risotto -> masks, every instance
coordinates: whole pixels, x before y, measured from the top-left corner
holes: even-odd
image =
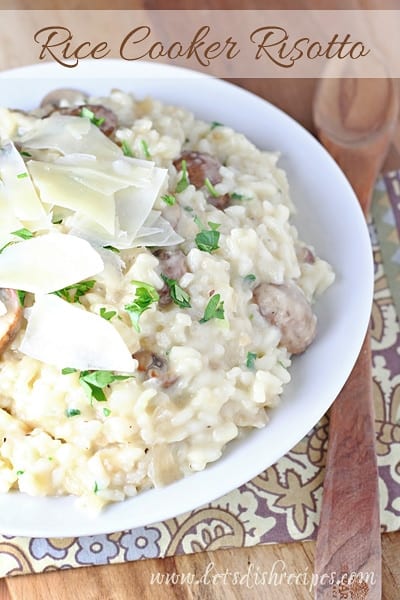
[[[0,372],[0,493],[17,490],[33,495],[76,495],[80,506],[95,511],[110,502],[121,501],[153,486],[163,486],[206,467],[221,456],[228,442],[268,423],[268,409],[277,405],[284,387],[290,380],[291,355],[304,352],[316,335],[317,325],[311,305],[334,280],[332,268],[301,240],[289,219],[293,211],[286,175],[277,165],[278,154],[261,151],[241,134],[220,123],[199,121],[188,111],[150,99],[139,100],[117,89],[107,97],[90,97],[76,90],[57,90],[44,98],[41,107],[29,113],[0,109]]]

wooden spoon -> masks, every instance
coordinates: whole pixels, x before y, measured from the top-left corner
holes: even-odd
[[[375,447],[374,411],[372,389],[370,337],[367,333],[360,355],[348,380],[330,410],[330,422],[329,443],[320,522],[317,539],[315,565],[316,579],[315,600],[332,600],[342,598],[362,600],[379,600],[381,596],[381,550],[377,461]],[[373,188],[387,152],[398,114],[397,96],[393,81],[389,79],[321,79],[315,96],[313,116],[319,139],[341,167],[352,185],[365,215],[369,209]],[[356,579],[352,573],[359,574]]]

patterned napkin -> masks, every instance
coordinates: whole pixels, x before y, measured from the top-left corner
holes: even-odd
[[[168,521],[123,532],[77,538],[47,539],[0,536],[0,577],[65,568],[112,563],[224,548],[312,539],[316,533],[321,502],[329,423],[326,415],[299,444],[273,466],[248,483],[206,506]],[[378,460],[379,465],[382,527],[385,532],[400,529],[400,334],[398,316],[400,312],[400,171],[387,174],[376,186],[370,230],[375,260],[375,294],[372,317],[373,368]]]

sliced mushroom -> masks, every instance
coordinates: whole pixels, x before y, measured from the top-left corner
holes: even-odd
[[[304,352],[314,339],[316,332],[316,317],[313,313],[311,307],[303,293],[298,287],[294,285],[284,284],[278,285],[266,283],[261,283],[254,289],[253,296],[261,314],[267,321],[278,328],[281,333],[281,345],[287,348],[290,353],[297,354]]]
[[[22,308],[17,294],[15,290],[0,288],[0,353],[3,352],[15,337],[21,327],[22,319]]]
[[[182,161],[185,160],[190,183],[198,189],[204,187],[207,178],[212,185],[222,182],[222,177],[219,171],[222,165],[217,158],[207,153],[203,153],[194,151],[188,151],[183,153],[180,157],[173,162],[175,167],[179,172],[182,168]],[[223,210],[232,203],[229,194],[218,196],[209,195],[206,201],[220,210]]]
[[[170,247],[172,248],[164,248],[156,251],[155,255],[158,259],[160,263],[161,271],[165,276],[171,279],[179,280],[187,271],[186,264],[186,255],[178,248]]]
[[[177,377],[169,371],[167,361],[152,351],[146,349],[142,349],[133,354],[133,358],[138,361],[138,371],[143,372],[146,379],[154,378],[158,380],[163,388],[167,388],[172,386],[177,381]]]
[[[175,167],[179,172],[182,168],[182,161],[185,160],[190,182],[193,185],[198,189],[205,185],[205,180],[207,179],[214,185],[222,181],[222,177],[220,173],[221,164],[216,158],[209,154],[195,151],[186,151],[177,159],[173,163]]]
[[[64,101],[70,105],[75,105],[84,104],[86,100],[87,94],[80,90],[69,88],[58,88],[48,93],[42,100],[40,106],[41,107],[53,106],[55,108],[59,108]]]
[[[186,263],[186,255],[178,248],[164,248],[156,251],[154,254],[158,258],[160,263],[161,273],[170,279],[178,280],[187,272]],[[172,303],[172,299],[169,291],[169,287],[165,284],[159,291],[159,306],[166,306]]]
[[[118,125],[118,119],[113,111],[101,105],[84,104],[79,106],[73,107],[57,108],[53,111],[63,115],[77,116],[81,116],[82,112],[84,108],[92,112],[95,118],[100,120],[99,128],[106,136],[111,137],[114,133]]]
[[[226,210],[224,209],[231,205],[231,198],[229,194],[223,194],[225,195],[217,196],[218,197],[213,196],[209,196],[207,200],[207,201],[215,207],[220,210]]]

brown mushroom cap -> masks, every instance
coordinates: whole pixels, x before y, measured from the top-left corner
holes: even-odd
[[[83,104],[86,102],[87,94],[80,90],[69,88],[60,88],[50,91],[42,100],[40,106],[43,107],[50,105],[56,108],[60,106],[61,102],[64,101],[71,105]]]
[[[281,333],[281,338],[280,342],[291,354],[299,354],[305,351],[315,337],[317,320],[303,292],[295,284],[273,284],[264,282],[260,284],[254,289],[253,298],[258,307],[261,314],[267,321],[278,328]]]
[[[22,319],[22,308],[16,291],[11,289],[0,288],[0,301],[5,307],[7,311],[4,315],[0,316],[0,353],[2,353],[15,337],[21,327]]]

